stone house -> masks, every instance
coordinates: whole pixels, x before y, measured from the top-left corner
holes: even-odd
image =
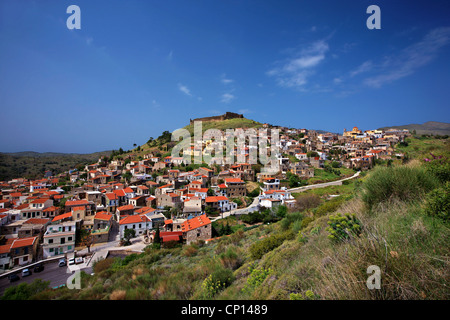
[[[205,214],[185,221],[182,225],[183,238],[188,245],[199,240],[206,240],[212,238],[212,225],[210,220]]]

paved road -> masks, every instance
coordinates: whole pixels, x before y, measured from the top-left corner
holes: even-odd
[[[360,173],[360,170],[353,175],[353,176],[346,178],[330,182],[309,185],[295,188],[287,189],[292,193],[296,193],[315,188],[322,188],[335,185],[342,185],[342,182],[348,180],[358,177]]]
[[[11,283],[7,277],[2,277],[0,280],[0,295],[3,295],[5,289],[11,286],[19,285],[21,282],[32,283],[36,279],[41,279],[45,281],[50,281],[49,287],[51,288],[59,286],[65,284],[67,279],[71,274],[67,267],[58,267],[58,259],[57,261],[44,264],[44,270],[38,273],[33,273],[33,267],[31,267],[32,275],[25,277],[21,277],[21,271],[17,272],[21,280]],[[93,272],[91,268],[81,270],[89,274]]]
[[[342,182],[348,180],[355,178],[359,176],[360,172],[358,170],[353,176],[334,181],[330,182],[323,183],[310,185],[294,188],[288,189],[291,193],[296,193],[305,191],[309,189],[318,188],[322,188],[334,185],[342,185]],[[217,217],[211,219],[211,221],[215,221],[220,219],[225,218],[231,215],[236,215],[247,214],[255,210],[259,205],[259,199],[257,196],[249,207],[243,208],[225,212]]]

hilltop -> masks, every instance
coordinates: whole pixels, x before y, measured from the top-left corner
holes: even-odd
[[[431,121],[429,121],[422,124],[412,124],[396,126],[392,126],[379,128],[379,130],[398,129],[406,129],[412,132],[415,130],[416,134],[421,135],[450,135],[450,123]]]

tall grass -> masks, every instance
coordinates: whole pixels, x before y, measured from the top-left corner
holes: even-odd
[[[428,192],[439,186],[439,182],[437,178],[429,173],[423,167],[417,166],[399,166],[395,167],[377,167],[371,174],[363,184],[362,193],[362,199],[370,210],[376,205],[395,199],[403,201],[408,201],[420,199]]]

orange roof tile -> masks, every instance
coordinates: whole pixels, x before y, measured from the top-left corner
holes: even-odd
[[[210,203],[212,203],[220,201],[228,200],[229,199],[225,196],[208,196],[210,197],[206,197],[205,202]]]
[[[72,201],[66,201],[65,206],[76,206],[87,205],[90,203],[86,200],[74,200]]]
[[[226,183],[244,183],[244,181],[239,178],[226,178],[224,179]]]
[[[185,221],[182,225],[182,231],[185,232],[204,226],[205,226],[212,223],[211,222],[209,218],[208,218],[205,213],[204,215],[198,216],[191,219]]]
[[[67,218],[72,217],[72,212],[67,212],[69,213],[62,214],[54,217],[52,221],[53,222],[54,222]]]
[[[28,246],[33,245],[37,238],[38,237],[31,237],[27,238],[15,239],[12,245],[11,244],[11,249],[13,249]]]
[[[134,206],[130,204],[129,205],[125,205],[117,208],[118,211],[122,211],[133,210],[134,208]]]
[[[107,214],[104,210],[103,212],[97,212],[94,218],[94,219],[101,220],[110,220],[112,219],[112,215],[111,214]]]

